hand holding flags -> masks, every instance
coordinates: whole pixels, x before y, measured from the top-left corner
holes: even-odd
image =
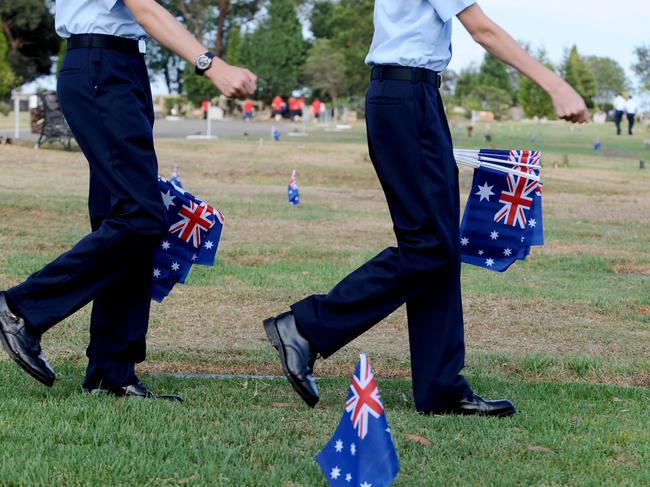
[[[356,367],[342,419],[333,436],[316,459],[330,486],[388,487],[398,474],[400,467],[383,406],[372,370],[365,354],[361,354],[360,359]]]
[[[299,189],[297,185],[296,178],[296,170],[293,170],[291,176],[288,187],[288,200],[291,205],[295,206],[299,205],[300,201],[300,194]]]
[[[538,151],[496,150],[481,149],[480,151],[454,150],[457,163],[475,168],[472,185],[460,228],[461,242],[461,260],[467,263],[502,272],[516,261],[525,259],[530,253],[530,247],[534,245],[543,245],[542,206],[542,184],[539,177],[541,165],[541,155]]]
[[[171,182],[159,177],[159,185],[163,201],[166,208],[169,228],[168,232],[163,238],[154,252],[153,282],[152,299],[160,303],[169,293],[175,284],[185,282],[193,264],[212,266],[215,260],[217,248],[223,226],[224,219],[222,213]]]

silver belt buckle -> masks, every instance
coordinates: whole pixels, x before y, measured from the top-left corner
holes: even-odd
[[[144,39],[139,39],[138,42],[138,49],[141,54],[145,54],[146,52],[146,43]]]

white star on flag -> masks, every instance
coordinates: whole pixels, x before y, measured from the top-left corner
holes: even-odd
[[[356,453],[356,446],[353,442],[350,447],[350,452],[353,457]]]
[[[198,255],[197,254],[193,254],[191,260],[194,261],[198,258]]]
[[[178,271],[180,269],[180,265],[176,262],[174,262],[173,264],[172,262],[171,269],[174,271]]]
[[[171,190],[168,190],[166,194],[161,192],[161,197],[162,195],[163,202],[167,210],[169,210],[170,206],[175,206],[173,202],[173,201],[175,197],[171,195]]]
[[[506,257],[511,255],[512,254],[512,250],[509,248],[505,248],[503,252],[504,256],[506,256]]]
[[[483,186],[478,186],[479,190],[475,195],[481,196],[480,197],[480,201],[482,201],[486,198],[489,202],[490,200],[490,196],[494,195],[495,193],[491,191],[494,186],[488,186],[486,181]]]
[[[462,239],[461,237],[461,245],[464,246],[468,245],[469,243],[469,239],[467,237],[463,237]]]
[[[368,483],[369,482],[365,482],[361,484],[360,483],[360,487],[372,487],[372,484]]]
[[[536,220],[533,218],[531,218],[528,223],[531,228],[534,228],[536,225]]]
[[[499,235],[500,234],[496,231],[492,231],[490,235],[490,237],[493,241],[494,240],[498,239]]]
[[[489,268],[490,267],[494,265],[494,260],[492,258],[488,258],[487,260],[486,258],[486,264]]]
[[[165,250],[169,250],[170,246],[170,243],[167,241],[163,241],[161,244],[162,249]]]
[[[343,449],[343,443],[341,440],[337,440],[335,444],[335,448],[336,452],[341,452]]]
[[[340,468],[338,467],[333,467],[330,473],[331,478],[335,480],[340,476]]]
[[[159,269],[155,268],[153,271],[153,277],[155,278],[159,278],[161,275],[161,271]]]
[[[351,482],[352,478],[352,477],[351,473],[347,473],[345,477],[346,482]]]
[[[207,250],[211,250],[213,247],[213,242],[208,240],[208,241],[205,242],[204,246]]]
[[[479,256],[481,256],[485,253],[484,252],[483,250],[479,250],[478,253]]]

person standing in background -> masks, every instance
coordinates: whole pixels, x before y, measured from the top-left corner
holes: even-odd
[[[632,96],[629,96],[624,106],[627,117],[628,123],[628,134],[633,136],[633,129],[635,122],[635,120],[637,109],[636,101],[634,100]]]
[[[614,120],[616,127],[617,135],[621,135],[621,124],[623,117],[625,113],[625,105],[626,101],[621,92],[619,92],[616,96],[613,103],[615,112],[614,113]]]
[[[285,103],[283,99],[279,96],[275,96],[271,103],[272,115],[276,122],[281,120],[284,107]]]
[[[246,99],[243,104],[243,120],[247,122],[249,122],[252,120],[254,112],[254,104],[252,100],[250,99]]]

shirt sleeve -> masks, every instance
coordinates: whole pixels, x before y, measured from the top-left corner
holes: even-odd
[[[476,3],[476,0],[426,0],[432,5],[436,12],[443,22],[446,22],[470,6]]]

